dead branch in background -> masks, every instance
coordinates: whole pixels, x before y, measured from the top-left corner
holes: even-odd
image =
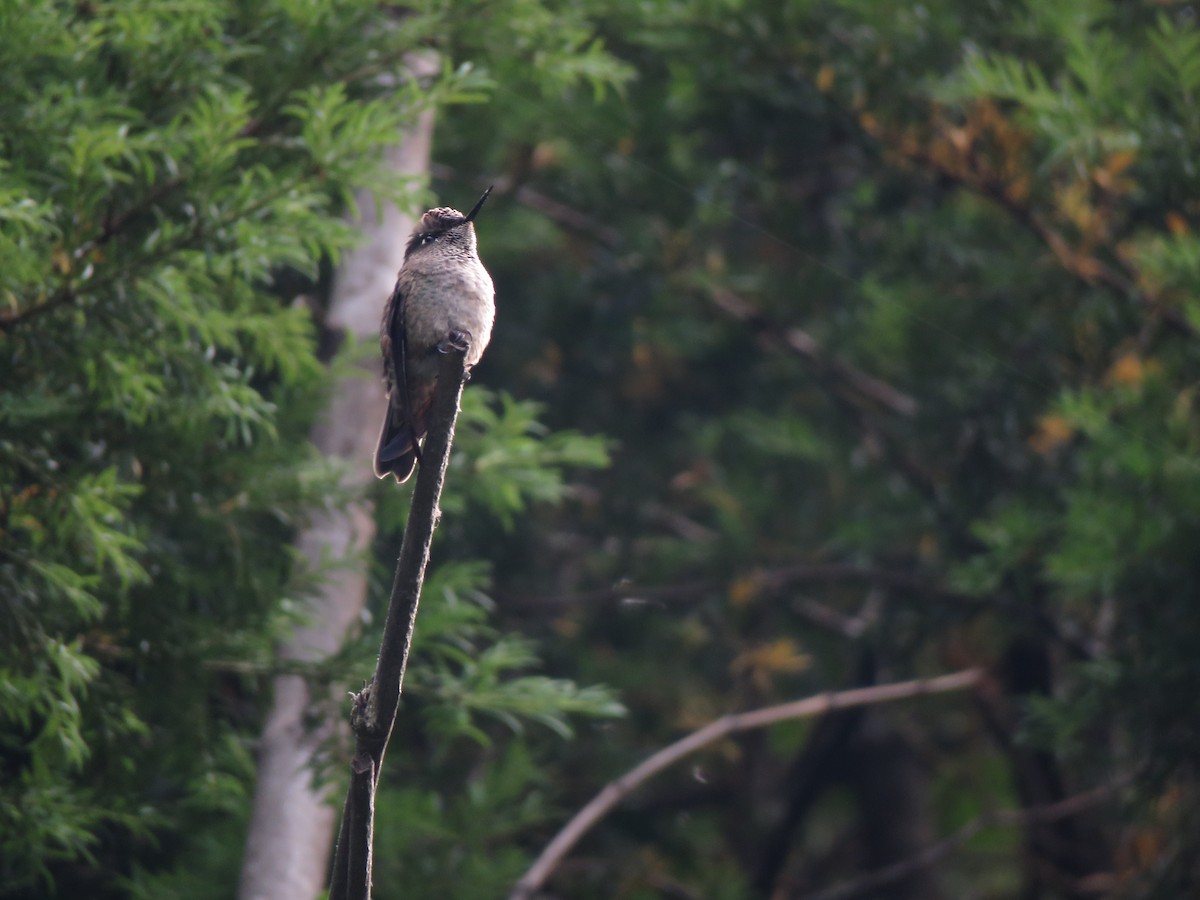
[[[564,858],[589,829],[648,779],[690,754],[734,733],[763,727],[792,719],[815,716],[838,710],[945,692],[965,690],[977,685],[984,675],[980,669],[969,669],[943,676],[828,693],[748,712],[726,715],[655,753],[629,772],[609,784],[572,818],[570,822],[559,832],[516,885],[508,900],[528,900],[539,890]]]

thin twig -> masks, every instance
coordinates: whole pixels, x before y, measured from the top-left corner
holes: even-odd
[[[655,753],[633,769],[609,784],[575,815],[555,837],[516,885],[508,900],[527,900],[538,891],[564,858],[587,831],[646,780],[690,754],[734,733],[763,727],[787,720],[820,715],[836,710],[875,704],[926,695],[968,689],[979,683],[983,673],[978,669],[969,669],[943,676],[828,693],[748,712],[724,716]]]
[[[393,584],[375,673],[365,689],[355,697],[351,718],[356,743],[351,779],[334,861],[330,900],[364,900],[369,899],[374,798],[383,759],[395,723],[433,534],[440,514],[439,505],[465,378],[465,351],[450,347],[442,358],[426,439]]]

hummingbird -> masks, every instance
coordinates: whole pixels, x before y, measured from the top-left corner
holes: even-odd
[[[478,363],[490,339],[495,316],[493,281],[478,256],[474,220],[491,192],[490,186],[467,215],[448,207],[433,208],[424,213],[408,241],[395,286],[384,308],[380,338],[387,405],[374,458],[374,473],[379,479],[393,474],[398,484],[406,481],[413,472],[425,434],[439,367],[438,354],[467,346],[466,369]]]

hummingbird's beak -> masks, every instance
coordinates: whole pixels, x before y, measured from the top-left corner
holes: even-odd
[[[486,190],[465,218],[465,222],[472,222],[484,204],[484,203],[490,194],[494,186],[494,184]]]

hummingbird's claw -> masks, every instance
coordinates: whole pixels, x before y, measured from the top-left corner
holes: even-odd
[[[444,340],[437,345],[438,352],[443,354],[447,353],[452,349],[464,353],[468,351],[470,344],[470,335],[468,332],[455,330],[450,332]]]

